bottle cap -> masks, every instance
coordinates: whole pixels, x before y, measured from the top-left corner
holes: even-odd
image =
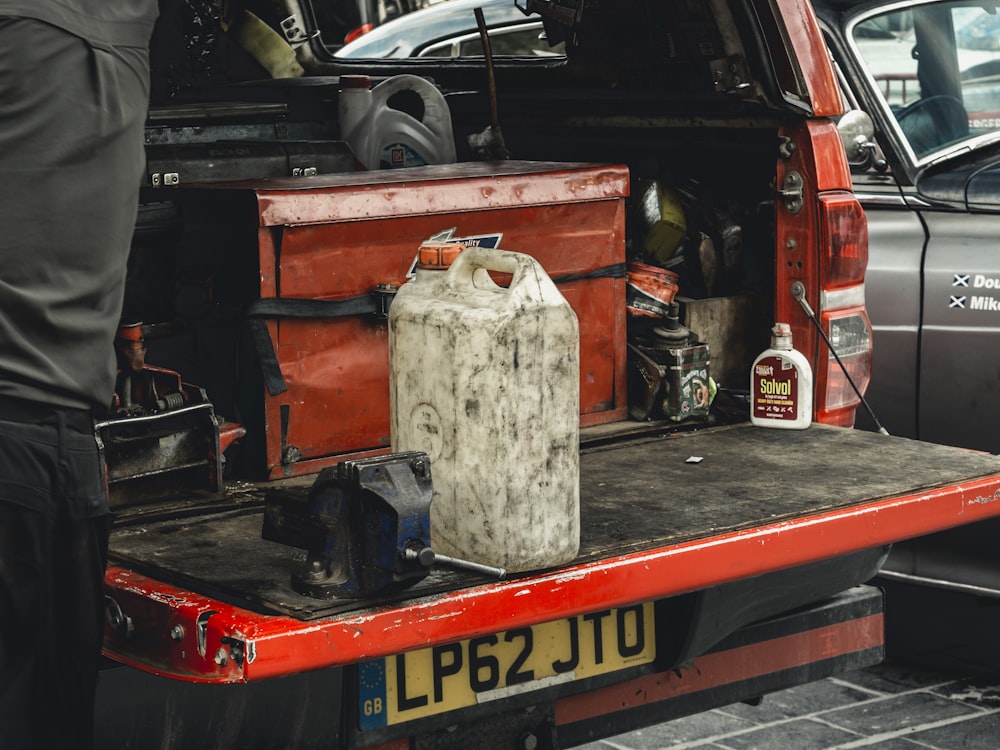
[[[793,348],[792,341],[792,332],[789,324],[778,322],[772,328],[771,344],[772,348],[779,349],[785,349],[789,350]]]

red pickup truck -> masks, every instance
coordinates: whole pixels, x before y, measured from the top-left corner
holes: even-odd
[[[554,54],[507,55],[484,44],[473,57],[347,60],[323,42],[324,2],[288,0],[271,9],[166,2],[153,43],[154,97],[147,128],[148,172],[131,259],[126,311],[146,341],[149,367],[179,386],[144,407],[122,394],[120,415],[102,425],[117,524],[111,541],[106,645],[97,719],[100,747],[564,748],[878,662],[883,657],[882,595],[867,585],[893,542],[1000,514],[1000,464],[990,456],[851,429],[870,370],[872,341],[864,300],[867,222],[852,189],[844,146],[859,143],[856,118],[837,119],[845,109],[811,8],[793,1],[528,0]],[[421,567],[410,535],[426,536],[427,513],[416,463],[391,451],[387,309],[428,239],[497,247],[535,256],[578,316],[580,341],[580,549],[568,564],[496,578],[463,568]],[[420,123],[447,111],[448,157],[412,167],[361,169],[340,110],[345,87],[421,78],[385,117]],[[777,321],[786,322],[813,371],[813,424],[805,430],[767,429],[750,425],[750,366]],[[414,506],[378,493],[364,481],[368,468],[403,460],[417,475]],[[675,371],[697,365],[714,401],[680,398]],[[672,299],[647,298],[638,271],[669,279]],[[672,342],[660,361],[648,349],[650,325]]]

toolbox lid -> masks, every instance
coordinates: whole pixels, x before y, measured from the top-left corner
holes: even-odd
[[[629,195],[629,172],[627,166],[579,163],[511,161],[504,162],[475,162],[267,179],[185,186],[194,208],[220,216],[221,201],[237,202],[245,211],[247,199],[253,202],[258,226],[290,226],[347,222],[501,209],[516,207],[582,203],[623,199]]]

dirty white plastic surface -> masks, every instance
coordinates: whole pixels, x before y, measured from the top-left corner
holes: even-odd
[[[512,572],[555,566],[573,560],[579,549],[579,335],[576,315],[536,260],[524,254],[476,247],[463,251],[447,272],[423,273],[401,287],[389,310],[391,440],[393,451],[420,450],[430,455],[434,494],[431,510],[432,545],[438,553],[505,568]],[[496,286],[486,269],[513,274],[509,289]]]
[[[405,167],[455,162],[456,156],[450,111],[444,96],[432,83],[418,76],[405,74],[386,79],[372,88],[360,85],[360,76],[344,76],[338,102],[341,136],[351,147],[356,158],[368,169]],[[390,97],[401,92],[410,92],[419,97],[423,104],[423,117],[419,119],[389,105]]]

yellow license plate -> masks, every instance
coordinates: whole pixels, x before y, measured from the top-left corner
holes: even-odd
[[[368,730],[418,719],[564,683],[602,675],[651,662],[655,657],[655,628],[652,602],[564,619],[369,661],[359,665],[359,727]]]

